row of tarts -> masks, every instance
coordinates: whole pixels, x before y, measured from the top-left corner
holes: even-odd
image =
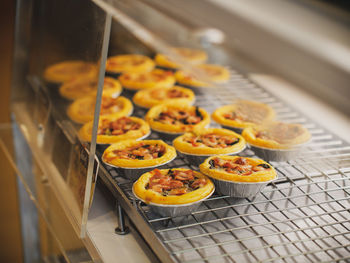
[[[159,54],[155,57],[155,62],[149,58],[141,55],[121,55],[108,58],[106,69],[111,76],[119,78],[105,77],[97,139],[98,144],[112,144],[104,150],[102,159],[105,163],[118,169],[120,174],[131,180],[136,181],[133,186],[133,192],[136,197],[146,203],[156,212],[164,216],[175,216],[189,213],[199,206],[200,202],[210,197],[216,188],[217,193],[241,198],[254,196],[266,185],[277,178],[276,170],[268,163],[260,159],[237,156],[245,149],[247,141],[257,155],[269,161],[288,160],[310,137],[309,132],[302,125],[275,121],[274,109],[265,104],[253,101],[238,100],[230,105],[223,106],[215,110],[211,117],[224,128],[207,128],[210,122],[210,116],[204,109],[192,105],[195,99],[194,93],[190,88],[206,85],[185,71],[179,70],[173,73],[178,66],[166,56]],[[65,61],[47,68],[44,75],[47,81],[61,83],[59,89],[61,96],[75,101],[68,107],[67,114],[73,121],[83,124],[78,133],[82,140],[89,141],[91,137],[96,89],[96,67],[90,63],[79,61]],[[175,50],[184,59],[202,69],[212,82],[222,83],[230,79],[227,69],[218,65],[202,64],[206,59],[206,54],[202,51],[180,48]],[[183,168],[160,169],[176,158],[177,152],[189,160],[190,164],[199,167],[200,172]],[[137,91],[132,100],[137,108],[149,109],[144,119],[131,116],[134,106],[127,98],[120,96],[122,87],[130,91]],[[151,128],[164,140],[173,141],[173,147],[161,140],[144,140],[150,133]],[[175,81],[187,87],[174,86]],[[155,64],[163,69],[154,69]]]

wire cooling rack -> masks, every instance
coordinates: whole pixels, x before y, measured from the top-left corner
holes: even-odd
[[[170,218],[157,215],[150,211],[146,205],[136,200],[131,191],[132,183],[117,174],[115,169],[104,165],[108,175],[125,195],[127,199],[147,223],[161,245],[167,251],[174,262],[346,262],[350,260],[350,145],[346,143],[293,108],[236,72],[232,72],[232,78],[227,88],[200,91],[196,91],[196,104],[210,112],[219,106],[231,103],[236,98],[252,99],[268,104],[274,108],[278,115],[278,119],[288,122],[300,123],[307,127],[312,135],[312,141],[296,159],[286,162],[271,162],[278,172],[279,179],[270,184],[259,194],[253,198],[243,199],[215,195],[203,203],[197,211],[187,216]],[[187,167],[198,170],[198,167],[192,166],[180,155],[168,167]],[[253,150],[247,149],[239,155],[251,157],[255,157]],[[143,116],[145,112],[136,108],[134,115]],[[151,138],[158,138],[156,133],[152,133]]]

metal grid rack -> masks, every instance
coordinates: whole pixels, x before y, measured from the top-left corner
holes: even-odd
[[[211,112],[220,105],[231,103],[237,97],[259,101],[268,104],[274,108],[280,120],[300,123],[309,129],[313,138],[306,151],[294,160],[286,162],[271,162],[278,172],[279,179],[270,184],[256,197],[249,199],[241,199],[215,195],[203,203],[197,211],[187,216],[172,218],[164,218],[151,212],[145,204],[136,201],[131,191],[131,182],[119,176],[113,168],[104,166],[108,173],[106,174],[124,194],[126,198],[141,215],[162,245],[171,256],[174,262],[338,262],[350,262],[350,145],[346,143],[274,96],[236,72],[232,72],[230,88],[216,89],[214,93],[209,90],[196,92],[196,104]],[[183,157],[179,156],[168,167],[183,167],[198,168],[190,165]],[[254,156],[254,152],[248,149],[241,153],[242,156]],[[143,116],[144,112],[137,110],[134,115]],[[150,138],[159,138],[153,132]]]

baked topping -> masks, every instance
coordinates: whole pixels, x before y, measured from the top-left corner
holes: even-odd
[[[151,72],[137,73],[127,73],[123,74],[121,78],[128,81],[141,82],[157,82],[162,81],[173,75],[174,74],[170,71],[167,71],[155,70]]]
[[[297,124],[279,123],[269,125],[265,130],[258,131],[256,135],[256,137],[261,139],[268,140],[273,140],[281,144],[287,144],[292,141],[296,138],[301,135],[305,132],[305,130],[302,126]]]
[[[268,110],[258,105],[251,103],[247,104],[241,103],[237,103],[237,106],[234,111],[225,113],[224,112],[223,117],[230,120],[234,120],[240,122],[248,122],[260,124],[266,117],[268,113]]]
[[[120,150],[113,150],[113,152],[118,158],[125,159],[149,160],[159,158],[165,154],[166,150],[165,146],[164,145],[156,144],[146,144],[142,142],[141,141],[138,145],[130,147]]]
[[[155,99],[160,100],[170,99],[177,98],[186,98],[190,96],[186,93],[176,88],[172,88],[164,90],[165,89],[161,88],[159,89],[155,89],[150,92],[150,96]]]
[[[183,170],[169,169],[167,173],[163,174],[160,170],[156,169],[150,172],[153,176],[149,179],[149,183],[146,185],[146,189],[150,189],[163,195],[163,196],[174,195],[180,195],[188,193],[193,191],[206,185],[206,179],[202,178],[196,178],[193,170]]]
[[[178,125],[193,125],[197,124],[204,119],[200,112],[198,107],[195,107],[193,111],[193,109],[180,109],[172,108],[167,110],[160,113],[158,117],[154,118],[154,121],[157,121],[165,124]]]
[[[222,169],[226,172],[239,175],[246,176],[252,175],[253,173],[271,169],[270,165],[266,163],[262,163],[257,165],[254,163],[243,157],[240,157],[233,160],[227,160],[217,157],[215,158],[214,158],[209,161],[210,169]]]
[[[239,142],[240,139],[232,135],[221,135],[213,133],[210,133],[206,134],[198,135],[192,134],[192,136],[184,137],[184,141],[191,144],[194,147],[200,147],[204,145],[205,146],[213,148],[226,148],[231,146]]]
[[[141,126],[140,124],[132,120],[131,118],[127,117],[122,117],[116,120],[112,121],[104,118],[99,126],[98,132],[98,135],[120,135],[125,133],[131,130],[136,130],[140,128]]]
[[[116,57],[115,59],[111,59],[108,61],[109,65],[118,67],[131,66],[137,66],[142,64],[146,62],[147,58],[143,57],[136,57],[136,56],[129,59],[125,59],[124,57]]]

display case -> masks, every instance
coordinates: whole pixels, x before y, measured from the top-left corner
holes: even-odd
[[[24,1],[18,0],[17,5],[16,32],[11,105],[13,125],[1,128],[1,146],[33,203],[39,216],[57,244],[57,250],[46,249],[47,256],[57,255],[68,262],[96,261],[109,262],[141,261],[162,262],[285,262],[346,261],[349,257],[349,198],[350,144],[335,132],[337,128],[323,126],[335,120],[327,120],[321,124],[312,116],[308,116],[306,106],[285,97],[288,90],[283,82],[263,76],[269,74],[291,80],[305,91],[328,98],[328,107],[338,101],[342,113],[349,113],[349,94],[346,87],[349,77],[347,65],[338,59],[341,53],[345,59],[349,56],[342,48],[348,43],[340,36],[332,56],[319,56],[325,45],[317,45],[311,53],[303,38],[320,18],[331,28],[338,24],[317,14],[317,4],[307,11],[300,3],[280,3],[275,6],[276,13],[289,7],[295,11],[303,10],[309,26],[297,32],[295,41],[287,41],[292,18],[276,27],[272,20],[258,23],[269,12],[264,9],[260,15],[253,6],[223,1],[94,0],[90,1]],[[259,158],[268,161],[267,168],[276,170],[277,176],[263,184],[253,195],[251,185],[241,194],[223,189],[233,187],[214,179],[216,191],[194,210],[161,206],[155,209],[151,200],[140,200],[133,190],[133,183],[144,171],[138,167],[113,163],[107,158],[108,146],[113,142],[112,155],[117,153],[125,139],[141,140],[148,148],[149,140],[162,140],[170,146],[176,137],[198,125],[197,135],[206,127],[228,127],[240,133],[245,126],[231,127],[229,120],[235,120],[238,116],[224,117],[227,121],[221,123],[212,113],[222,106],[240,103],[247,100],[262,104],[273,112],[279,126],[295,124],[306,128],[311,137],[295,147],[281,142],[289,131],[280,129],[277,133],[282,146],[270,149],[250,141],[244,149],[228,152],[237,154],[240,159]],[[140,91],[154,88],[155,97],[176,84],[190,91],[175,90],[189,100],[164,104],[169,108],[178,105],[183,115],[184,105],[194,103],[193,117],[201,120],[178,119],[186,128],[175,130],[175,121],[170,122],[171,130],[151,124],[161,118],[173,118],[169,112],[152,115],[149,103]],[[184,168],[199,171],[199,166],[209,154],[187,154],[177,148],[177,154],[160,163],[166,169]],[[109,134],[101,132],[101,123],[109,119],[132,121],[139,133],[110,134],[117,128],[107,128]],[[126,54],[140,55],[130,64],[110,58]],[[74,237],[66,234],[57,217],[62,214]],[[188,59],[188,49],[201,51],[196,59]],[[241,114],[251,115],[255,106],[248,103]],[[273,127],[273,121],[267,120],[259,125],[265,130]],[[152,72],[156,77],[147,83],[144,72]],[[335,87],[331,97],[327,88],[330,83]],[[339,26],[339,32],[349,36],[349,31]],[[259,108],[255,114],[264,116],[265,108]],[[144,157],[132,158],[134,163],[144,161]],[[212,120],[204,123],[206,114],[212,116]],[[328,36],[320,31],[317,39]],[[42,240],[45,231],[38,229]],[[160,168],[152,163],[147,168]],[[12,142],[16,150],[11,154]],[[173,194],[162,191],[163,196]],[[138,117],[137,121],[126,116]]]

